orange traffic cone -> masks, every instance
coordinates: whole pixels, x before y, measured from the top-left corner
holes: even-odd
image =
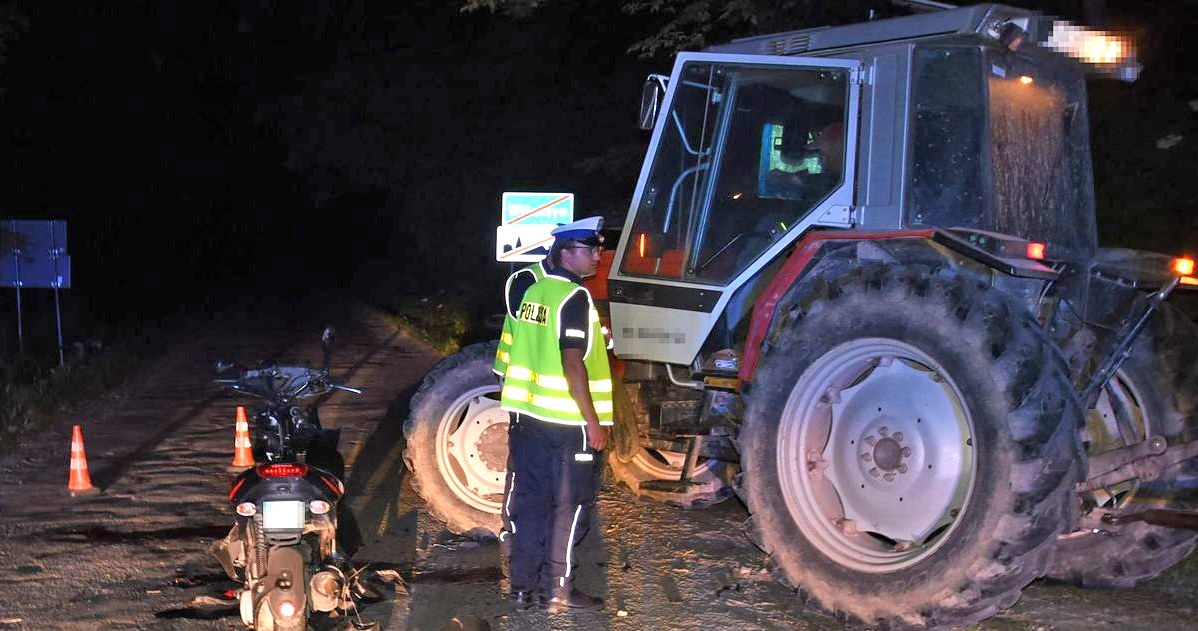
[[[236,411],[235,440],[235,452],[231,467],[242,468],[253,467],[255,463],[252,450],[246,413],[244,406],[237,406]]]
[[[91,481],[85,453],[83,439],[80,425],[74,425],[72,432],[68,490],[72,496],[95,492],[96,490]]]

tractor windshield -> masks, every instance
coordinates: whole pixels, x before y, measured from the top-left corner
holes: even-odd
[[[916,49],[913,61],[913,107],[907,210],[911,225],[976,228],[1054,244],[1058,252],[1066,250],[1085,256],[1096,242],[1083,75],[1049,52],[1015,53],[964,46],[923,46]]]
[[[632,228],[630,246],[621,272],[725,285],[842,183],[845,164],[845,135],[848,74],[844,69],[696,62],[683,66],[649,175]]]

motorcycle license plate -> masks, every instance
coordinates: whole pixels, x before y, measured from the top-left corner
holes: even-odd
[[[303,529],[305,520],[305,506],[303,501],[264,501],[263,506],[263,528],[267,530],[280,529]]]

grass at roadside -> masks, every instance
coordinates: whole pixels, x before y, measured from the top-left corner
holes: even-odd
[[[51,361],[37,361],[28,357],[19,357],[0,365],[0,451],[12,447],[24,434],[41,429],[56,413],[69,412],[83,402],[96,397],[120,383],[152,352],[152,346],[146,338],[132,337],[88,355],[73,357],[62,367]]]
[[[403,296],[391,302],[386,309],[389,318],[405,333],[425,342],[444,355],[452,354],[469,341],[468,337],[474,327],[470,310],[467,304],[442,297],[427,297]]]

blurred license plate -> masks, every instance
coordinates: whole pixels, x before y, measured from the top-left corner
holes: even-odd
[[[305,507],[303,501],[264,501],[263,506],[263,529],[303,529],[305,520]]]

